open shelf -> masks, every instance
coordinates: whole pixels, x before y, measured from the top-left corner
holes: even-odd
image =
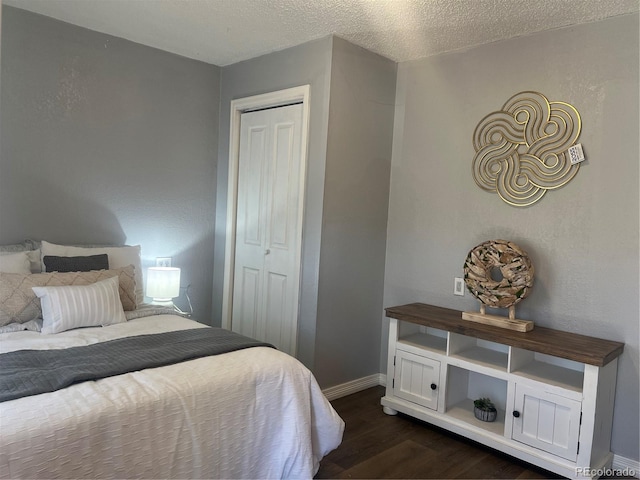
[[[450,335],[449,350],[449,356],[471,362],[476,364],[506,372],[509,364],[509,347],[505,345],[453,333]]]
[[[508,355],[504,353],[495,351],[480,347],[473,347],[457,354],[452,356],[452,357],[470,361],[470,362],[491,368],[498,369],[505,372],[507,371]]]
[[[507,381],[462,368],[449,365],[447,373],[447,393],[445,414],[487,431],[500,435],[504,435],[505,415],[507,396]],[[490,398],[496,407],[498,413],[495,422],[484,422],[475,418],[473,400],[479,398]]]
[[[447,332],[435,328],[405,324],[400,327],[398,342],[398,348],[402,349],[404,345],[421,349],[426,349],[444,355],[447,349]]]
[[[569,390],[575,392],[581,393],[583,389],[584,377],[584,365],[576,362],[551,356],[520,349],[513,348],[511,354],[510,372],[516,375]]]
[[[415,333],[398,339],[398,348],[402,348],[403,344],[430,350],[439,353],[444,354],[446,353],[447,339],[425,333]]]
[[[446,412],[447,415],[471,425],[500,436],[504,435],[505,421],[505,410],[498,408],[497,411],[497,419],[493,422],[485,422],[477,419],[473,412],[474,407],[472,399],[465,399],[448,408]]]

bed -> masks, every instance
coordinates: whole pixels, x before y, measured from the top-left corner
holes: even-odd
[[[7,400],[0,403],[0,478],[312,478],[318,469],[320,460],[341,443],[344,424],[322,393],[311,372],[294,358],[271,347],[261,345],[185,360],[178,363],[132,371],[94,380],[79,382],[58,390]],[[174,332],[207,333],[213,328],[161,309],[138,306],[126,312],[125,319],[105,326],[86,326],[49,333],[26,330],[0,332],[0,367],[4,355],[26,351],[80,351],[98,347],[104,350],[125,339],[170,335]],[[15,278],[10,274],[0,273],[0,282]],[[24,276],[30,280],[35,274]]]

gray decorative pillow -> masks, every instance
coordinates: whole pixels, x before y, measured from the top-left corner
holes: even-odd
[[[21,252],[29,250],[24,244],[13,244],[9,245],[0,245],[0,252],[14,253],[15,252]]]
[[[37,250],[41,248],[41,241],[34,240],[30,239],[25,239],[24,244],[27,250]]]
[[[96,270],[108,270],[109,266],[108,255],[106,254],[102,254],[87,256],[74,256],[70,257],[46,255],[42,258],[47,272],[59,272],[63,273],[68,272],[86,272]]]

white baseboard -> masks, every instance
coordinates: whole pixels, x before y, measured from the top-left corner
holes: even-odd
[[[323,393],[327,399],[331,401],[375,386],[386,386],[386,374],[378,373],[342,384],[324,389]],[[635,460],[624,457],[614,454],[612,464],[612,470],[619,472],[623,475],[629,475],[640,479],[640,462]]]
[[[640,463],[639,461],[627,458],[614,454],[612,463],[612,467],[613,473],[619,472],[621,474],[619,476],[633,476],[640,479]]]
[[[383,385],[382,381],[384,376],[384,384],[386,384],[386,375],[378,373],[342,384],[327,388],[323,390],[323,393],[328,400],[333,400],[376,386]]]

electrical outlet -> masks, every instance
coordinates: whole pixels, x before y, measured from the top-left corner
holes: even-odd
[[[464,283],[463,278],[458,277],[454,277],[454,295],[460,296],[464,296]]]
[[[157,257],[156,260],[156,266],[159,267],[171,267],[171,262],[172,258],[170,257]]]

